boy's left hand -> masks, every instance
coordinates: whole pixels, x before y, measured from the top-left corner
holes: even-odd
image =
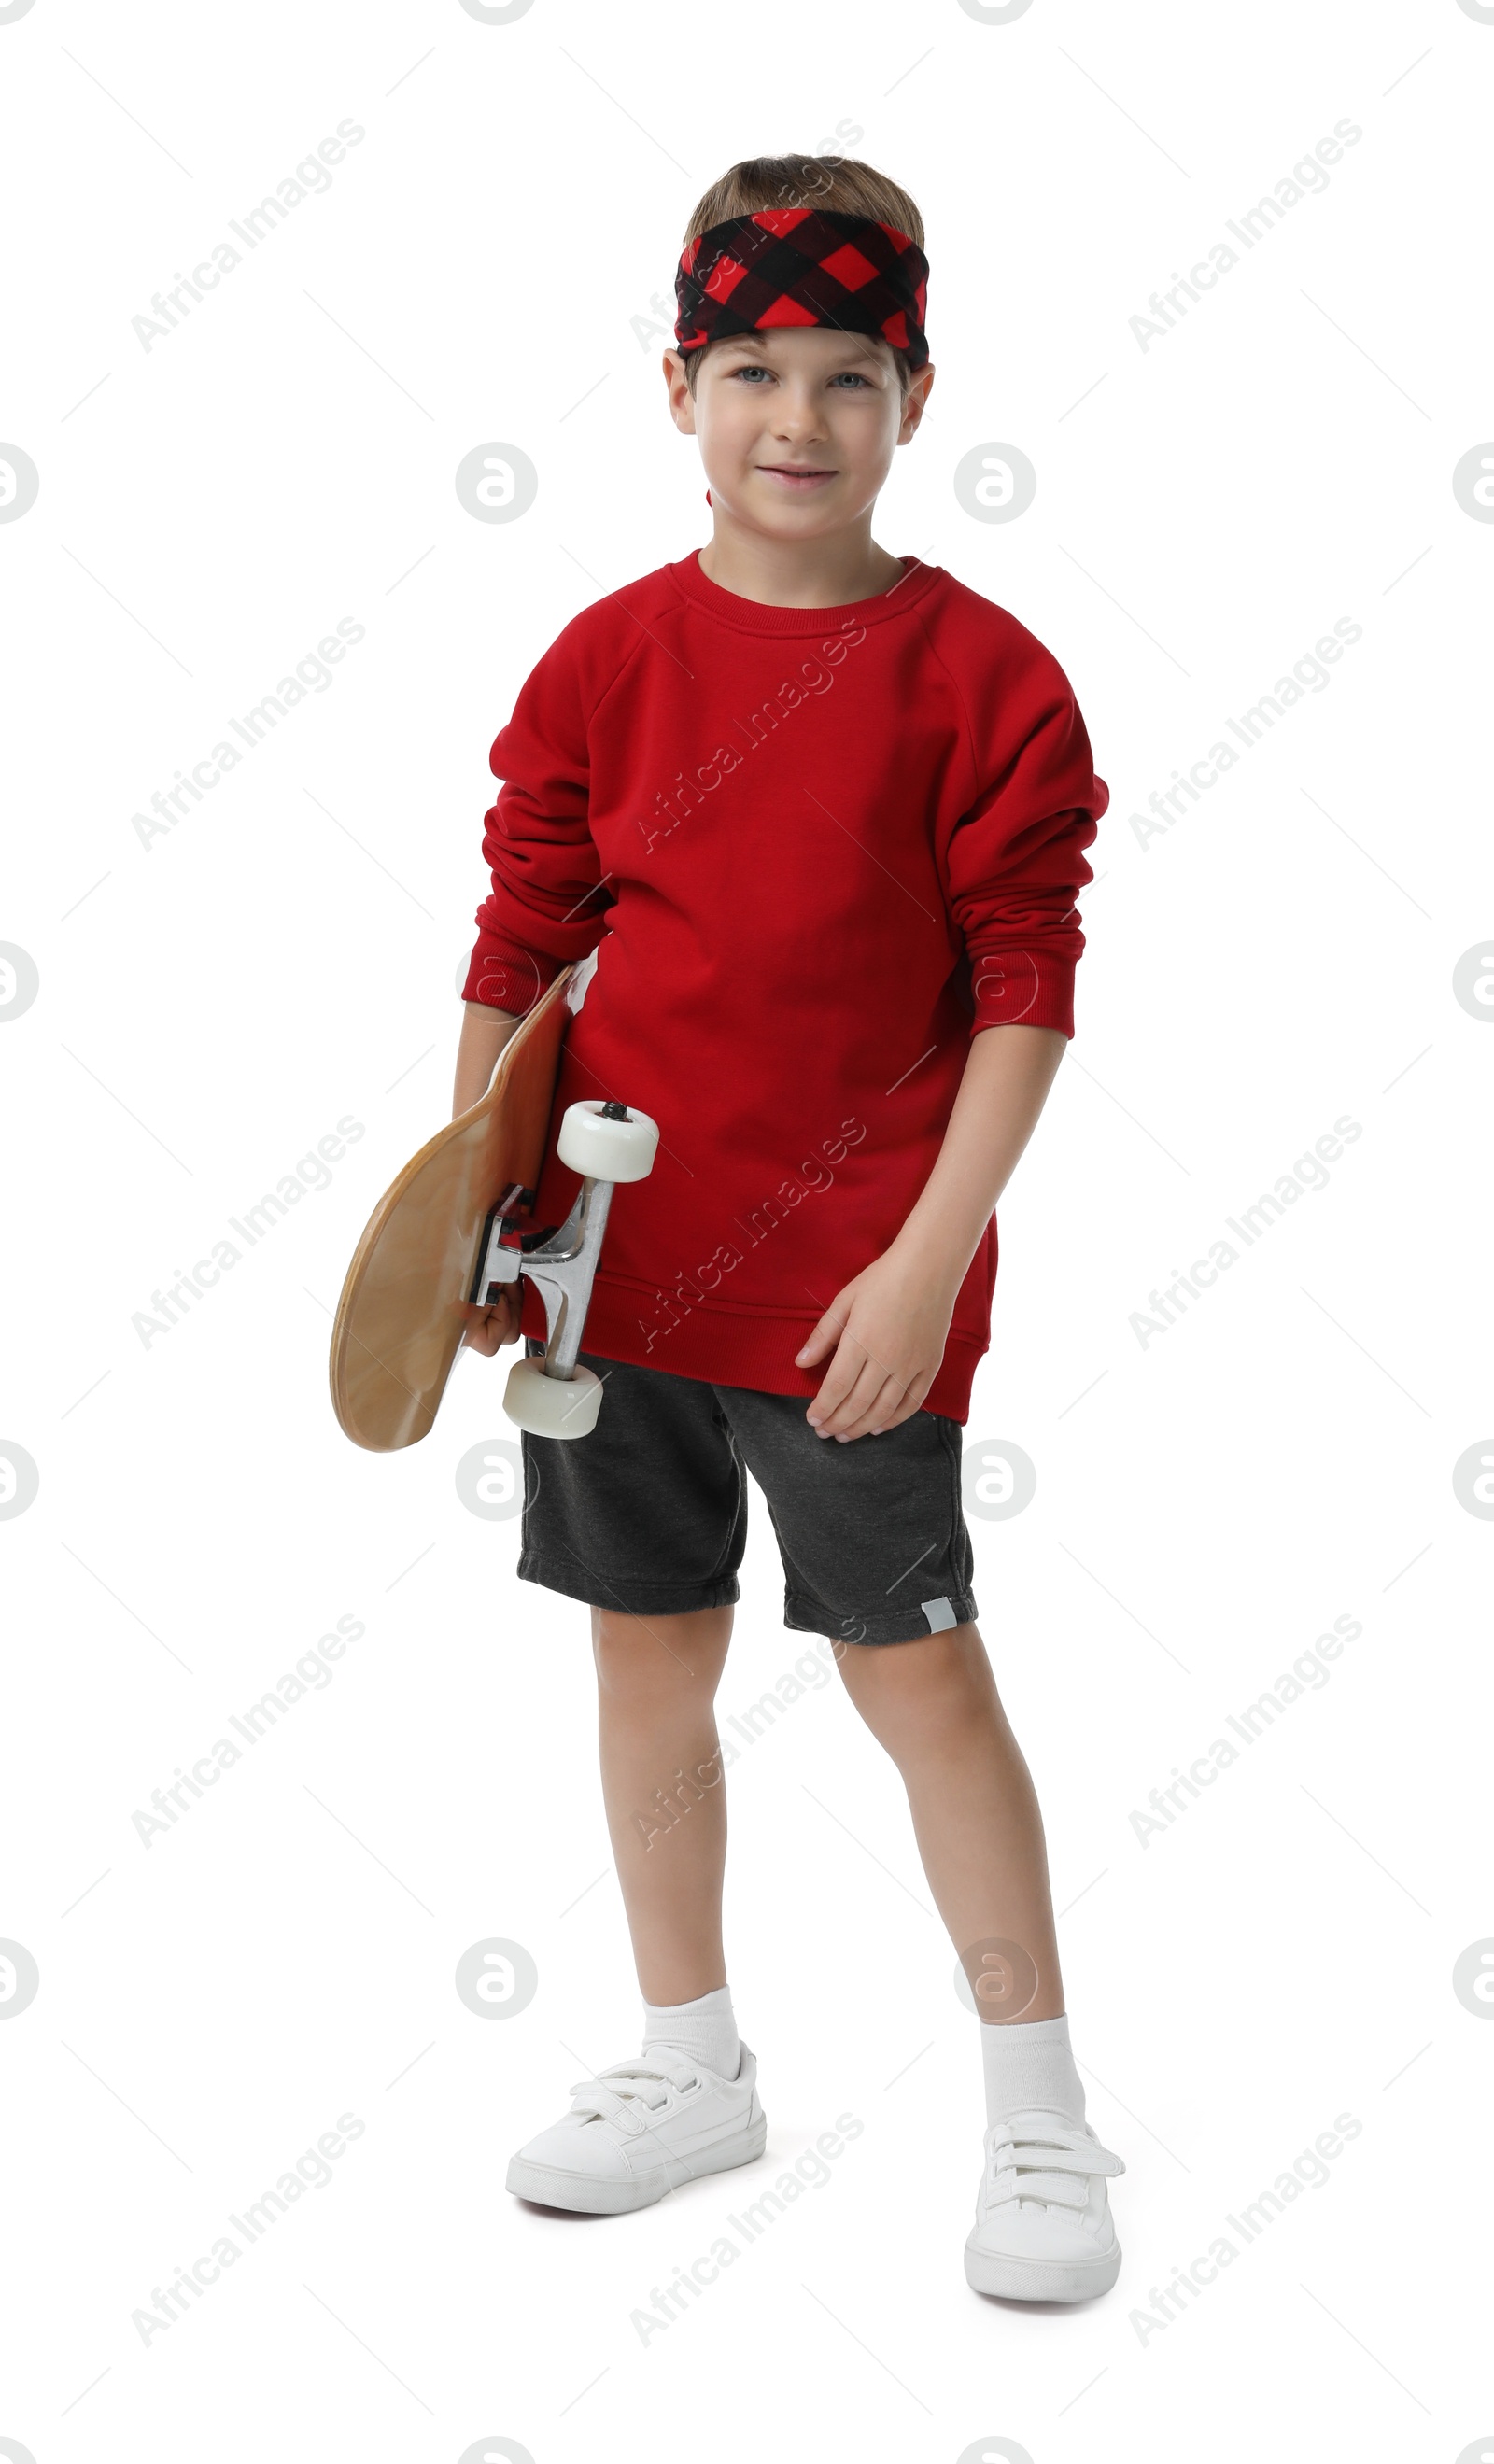
[[[500,1347],[517,1339],[519,1334],[520,1296],[518,1287],[514,1284],[501,1290],[496,1301],[490,1304],[463,1304],[463,1312],[466,1322],[461,1344],[486,1356],[493,1356]]]
[[[811,1367],[834,1353],[806,1416],[822,1437],[848,1440],[895,1426],[917,1411],[941,1364],[957,1288],[924,1262],[892,1248],[882,1254],[842,1288],[796,1356],[798,1366]]]

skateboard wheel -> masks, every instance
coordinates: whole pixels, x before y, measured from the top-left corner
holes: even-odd
[[[546,1375],[540,1355],[526,1355],[516,1360],[509,1374],[504,1396],[504,1410],[511,1422],[533,1435],[568,1440],[587,1434],[596,1424],[603,1397],[603,1379],[580,1363],[569,1380]]]
[[[644,1179],[652,1169],[659,1134],[657,1124],[645,1112],[634,1111],[625,1119],[609,1117],[599,1100],[584,1100],[568,1105],[562,1118],[556,1150],[561,1164],[584,1177],[615,1183],[628,1183]]]

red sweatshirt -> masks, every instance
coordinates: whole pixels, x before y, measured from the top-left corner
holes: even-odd
[[[582,1344],[590,1352],[706,1380],[812,1397],[828,1364],[802,1370],[793,1356],[838,1290],[892,1243],[934,1166],[975,1033],[1012,1021],[1073,1031],[1073,971],[1084,945],[1074,897],[1094,876],[1084,855],[1109,801],[1069,683],[1051,656],[1012,616],[944,571],[911,559],[889,593],[839,607],[802,609],[752,603],[707,579],[692,553],[592,605],[569,623],[528,678],[489,759],[501,786],[482,845],[493,877],[463,997],[521,1014],[563,963],[598,954],[565,1043],[536,1221],[561,1222],[580,1184],[553,1155],[560,1115],[572,1100],[618,1098],[658,1121],[661,1144],[650,1178],[616,1189]],[[923,1407],[965,1422],[976,1364],[988,1346],[999,1239],[993,1214],[959,1290],[941,1367]],[[526,1283],[522,1331],[544,1335],[542,1304]]]

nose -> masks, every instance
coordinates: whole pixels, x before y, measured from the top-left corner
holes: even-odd
[[[774,433],[784,442],[803,443],[827,433],[819,390],[808,383],[780,382],[775,403]]]

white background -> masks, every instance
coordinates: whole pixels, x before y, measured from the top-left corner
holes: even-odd
[[[9,1346],[0,1435],[39,1467],[36,1501],[0,1528],[7,1589],[1,1931],[39,1964],[36,1998],[1,2028],[7,2339],[0,2431],[42,2464],[99,2458],[532,2456],[912,2458],[1316,2454],[1442,2464],[1494,2451],[1494,2397],[1474,2367],[1488,2203],[1467,2171],[1493,2030],[1454,1994],[1454,1961],[1494,1931],[1481,1794],[1492,1531],[1454,1495],[1453,1465],[1494,1426],[1485,1315],[1489,1014],[1454,998],[1453,970],[1490,924],[1483,728],[1493,530],[1455,500],[1454,466],[1494,431],[1484,244],[1494,11],[1362,0],[1224,11],[1040,0],[1011,24],[954,5],[625,10],[549,0],[500,25],[443,5],[146,11],[40,0],[2,11],[6,375],[0,431],[40,473],[35,506],[1,531],[10,858],[0,937],[31,954],[40,992],[6,1027]],[[780,2163],[701,2183],[629,2219],[566,2222],[512,2201],[502,2168],[590,2068],[637,2048],[637,1997],[599,1800],[586,1611],[515,1578],[517,1524],[467,1510],[454,1465],[505,1423],[496,1365],[467,1358],[426,1442],[375,1458],[341,1438],[325,1393],[329,1309],[379,1191],[446,1114],[493,740],[528,669],[575,610],[707,537],[699,462],[668,420],[650,317],[701,189],[744,154],[831,142],[906,183],[928,220],[934,393],[920,437],[897,461],[876,529],[1015,610],[1071,674],[1113,800],[1092,855],[1075,1041],[1001,1214],[1000,1297],[967,1436],[1031,1456],[1038,1493],[1019,1517],[974,1521],[981,1623],[1044,1803],[1075,2042],[1100,2135],[1124,2153],[1119,2286],[1070,2315],[982,2301],[960,2272],[980,2158],[980,2062],[894,1775],[834,1683],[807,1692],[731,1770],[730,1969]],[[365,1626],[334,1676],[147,1848],[131,1819],[342,1616]],[[1343,617],[1363,638],[1175,827],[1143,847],[1130,819]],[[243,765],[147,851],[131,822],[346,617],[364,637]],[[169,1331],[143,1345],[131,1319],[347,1114],[364,1131],[332,1173]],[[363,2136],[184,2317],[143,2344],[131,2317],[346,2112]],[[347,117],[366,132],[332,178],[148,351],[131,323]],[[1175,328],[1143,351],[1129,322],[1345,117],[1362,140]],[[1363,1628],[1319,1685],[1145,1846],[1130,1819],[1340,1616]],[[843,2112],[862,2135],[683,2315],[645,2343],[630,2317]],[[1347,1113],[1361,1136],[1183,1318],[1142,1346],[1131,1315]],[[760,1496],[719,1714],[741,1715],[799,1658]],[[1359,2137],[1167,2325],[1134,2317],[1343,2113]],[[526,2011],[485,2024],[453,1991],[458,1956],[488,1936],[522,1944],[539,1977]],[[531,457],[538,497],[509,525],[472,519],[452,485],[462,456],[496,440]],[[1032,459],[1037,499],[1011,524],[972,519],[952,484],[962,455],[1000,440]]]

